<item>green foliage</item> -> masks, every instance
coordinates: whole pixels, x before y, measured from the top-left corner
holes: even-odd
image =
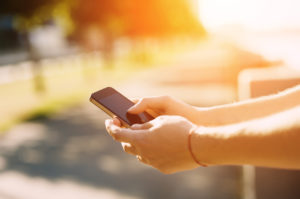
[[[18,30],[23,31],[27,31],[36,26],[40,25],[53,18],[53,13],[57,5],[61,4],[63,2],[67,0],[26,0],[28,1],[22,0],[3,0],[1,1],[0,12],[0,16],[10,15],[15,17],[15,25]]]

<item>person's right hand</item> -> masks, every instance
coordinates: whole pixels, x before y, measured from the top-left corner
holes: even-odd
[[[116,141],[122,142],[124,151],[137,157],[139,161],[152,166],[157,169],[166,174],[170,174],[176,172],[195,168],[199,166],[195,161],[190,152],[188,138],[190,131],[196,130],[197,126],[189,121],[185,118],[178,116],[160,116],[144,124],[135,124],[128,128],[121,128],[118,120],[106,120],[105,124],[108,132]]]
[[[194,107],[183,102],[175,99],[169,96],[161,96],[157,97],[152,97],[142,98],[138,100],[133,100],[136,104],[128,110],[128,112],[134,114],[138,114],[145,111],[152,115],[153,117],[157,117],[161,115],[175,115],[184,117],[190,120],[191,121],[195,121],[195,115],[197,111]]]

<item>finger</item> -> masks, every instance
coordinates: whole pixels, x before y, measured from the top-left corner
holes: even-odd
[[[117,117],[115,117],[111,120],[113,120],[113,124],[119,126],[121,126],[121,122],[119,118]]]
[[[108,131],[109,131],[111,136],[117,141],[122,142],[133,143],[133,144],[137,142],[138,139],[142,139],[141,138],[144,132],[141,132],[144,130],[134,130],[127,128],[122,128],[113,124],[112,124],[108,126]]]
[[[154,118],[158,117],[160,114],[159,114],[154,111],[150,109],[147,109],[146,112],[152,116]]]
[[[108,119],[106,120],[105,121],[105,125],[106,129],[110,136],[114,137],[113,134],[112,128],[113,129],[114,129],[118,127],[120,128],[120,125],[116,125],[115,123],[119,123],[113,119]],[[112,127],[113,126],[115,127]]]
[[[140,155],[136,155],[136,158],[141,162],[145,164],[149,164],[149,161],[141,156]]]
[[[105,122],[105,126],[107,131],[111,136],[112,133],[110,129],[110,127],[113,123],[113,120],[111,119],[106,119]]]
[[[123,148],[124,151],[130,154],[135,155],[137,154],[136,148],[131,144],[129,143],[122,142],[121,144]]]
[[[135,124],[130,127],[131,129],[135,130],[139,130],[148,129],[152,127],[153,125],[151,123],[147,122],[148,123],[140,124]]]
[[[149,103],[151,103],[152,99],[150,98],[143,98],[139,100],[138,101],[134,106],[133,106],[129,109],[128,110],[129,113],[136,114],[140,113],[144,111],[148,108],[149,108]]]
[[[114,137],[115,131],[117,131],[117,129],[122,128],[114,124],[112,119],[108,119],[104,121],[106,122],[105,123],[106,129],[111,136]]]

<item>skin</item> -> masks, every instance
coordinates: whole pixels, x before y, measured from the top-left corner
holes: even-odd
[[[192,134],[191,145],[196,154],[197,159],[208,165],[245,165],[245,164],[258,166],[284,168],[287,169],[300,169],[300,105],[282,112],[258,119],[236,124],[230,125],[206,128],[198,128],[194,134]]]
[[[188,147],[188,135],[192,130],[191,139],[191,145],[192,151],[197,160],[202,163],[208,165],[240,165],[249,164],[257,166],[262,166],[292,169],[300,169],[300,86],[294,88],[278,94],[274,95],[232,104],[207,108],[197,108],[167,96],[159,97],[144,98],[137,101],[135,105],[128,111],[135,114],[146,111],[153,115],[155,119],[147,123],[139,125],[134,125],[129,128],[122,128],[118,119],[106,120],[106,126],[107,130],[114,139],[122,143],[124,151],[137,156],[138,160],[146,164],[150,165],[167,174],[195,168],[199,166],[192,157]]]
[[[190,154],[188,148],[187,141],[188,131],[196,126],[185,118],[178,116],[160,116],[149,122],[143,125],[134,125],[130,128],[120,128],[118,119],[112,120],[107,120],[106,122],[107,130],[114,139],[120,142],[123,142],[124,151],[133,155],[136,155],[139,160],[144,163],[150,165],[164,173],[174,173],[174,172],[186,170],[198,167],[199,165],[195,163]]]

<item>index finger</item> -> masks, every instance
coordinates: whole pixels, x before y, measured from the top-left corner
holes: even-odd
[[[157,97],[152,97],[142,98],[130,108],[129,107],[128,112],[133,114],[137,114],[141,113],[145,111],[147,112],[154,117],[156,117],[160,114],[157,114],[164,109],[167,102],[169,101],[170,97],[166,96],[161,96]]]

